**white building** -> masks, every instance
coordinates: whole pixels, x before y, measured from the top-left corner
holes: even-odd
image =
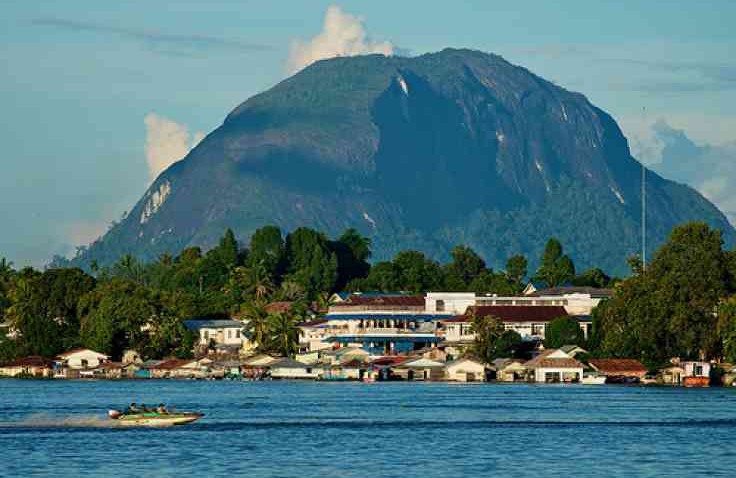
[[[555,349],[550,349],[543,352],[532,360],[527,361],[524,365],[532,374],[533,381],[540,383],[568,383],[579,382],[583,376],[584,366],[579,362],[561,350]]]
[[[216,346],[230,346],[234,348],[241,348],[247,339],[243,333],[244,324],[240,321],[228,319],[192,319],[184,321],[184,326],[198,334],[198,345],[207,346],[213,344]]]
[[[288,358],[284,358],[269,365],[270,373],[271,377],[275,379],[315,379],[324,371],[317,365],[314,366],[296,361]]]
[[[445,363],[445,379],[449,381],[468,382],[478,382],[485,381],[485,366],[478,361],[466,358],[462,358]]]
[[[59,355],[57,358],[61,366],[76,370],[93,369],[104,363],[109,362],[110,357],[104,354],[85,348],[80,348],[69,351]]]

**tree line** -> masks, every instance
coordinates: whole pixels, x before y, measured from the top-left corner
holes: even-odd
[[[455,246],[447,263],[442,264],[417,251],[401,251],[390,261],[371,263],[371,240],[350,228],[334,240],[314,229],[300,228],[285,234],[275,225],[257,229],[244,248],[228,229],[216,246],[206,252],[198,247],[188,247],[175,256],[163,253],[157,260],[146,264],[127,254],[106,268],[93,263],[87,272],[77,268],[15,269],[8,261],[0,258],[0,319],[18,333],[13,340],[0,333],[0,361],[23,355],[53,356],[74,346],[85,346],[119,357],[123,350],[133,347],[146,357],[183,356],[191,353],[194,337],[183,328],[182,320],[195,317],[210,318],[237,316],[248,319],[248,333],[262,349],[288,355],[294,352],[297,322],[305,319],[307,310],[325,311],[332,291],[404,291],[418,293],[434,290],[461,291],[509,295],[521,293],[527,277],[550,287],[566,284],[616,288],[614,299],[594,311],[592,336],[586,346],[596,353],[641,358],[649,364],[674,355],[689,356],[736,357],[736,298],[736,253],[724,250],[719,232],[701,223],[679,226],[646,267],[632,259],[632,275],[624,280],[609,277],[597,267],[577,274],[573,262],[556,239],[549,239],[536,271],[529,273],[527,258],[518,254],[509,258],[503,270],[493,270],[470,246]],[[294,304],[288,312],[268,313],[268,303],[285,300]],[[518,342],[507,335],[504,340],[512,345]]]

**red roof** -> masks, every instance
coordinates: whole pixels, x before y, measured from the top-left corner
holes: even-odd
[[[424,296],[420,295],[381,296],[371,296],[351,295],[347,300],[333,305],[333,307],[366,306],[409,306],[424,307],[425,303]]]
[[[639,373],[646,373],[647,371],[646,367],[637,360],[633,359],[589,359],[589,364],[601,373],[608,374]]]
[[[503,322],[549,322],[557,318],[569,316],[564,307],[560,306],[542,306],[520,305],[516,306],[508,305],[493,305],[491,306],[470,306],[467,310],[466,315],[470,317],[475,316],[484,317],[491,316],[499,318]]]

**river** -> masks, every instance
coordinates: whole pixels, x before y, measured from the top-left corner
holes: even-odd
[[[547,477],[653,477],[736,476],[736,464],[731,449],[736,438],[736,389],[692,389],[651,387],[500,384],[253,382],[201,381],[41,381],[0,379],[0,477],[101,477],[382,477],[421,478],[470,476]],[[115,429],[105,415],[109,408],[122,408],[132,401],[154,405],[162,401],[182,409],[203,411],[207,416],[192,425],[167,429]]]

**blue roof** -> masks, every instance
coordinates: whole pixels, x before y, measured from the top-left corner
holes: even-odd
[[[412,321],[429,321],[446,319],[455,315],[451,314],[413,314],[399,313],[361,314],[358,313],[354,314],[328,314],[324,316],[325,319],[332,320],[375,320],[398,319],[406,319]]]
[[[393,342],[432,343],[436,343],[440,341],[442,337],[434,336],[424,336],[420,337],[408,335],[396,334],[398,335],[371,336],[373,335],[344,335],[328,337],[324,340],[328,342],[349,343],[384,342]]]
[[[203,328],[240,328],[245,327],[243,323],[235,320],[227,319],[191,319],[183,321],[183,325],[188,329],[193,330],[199,330]]]

